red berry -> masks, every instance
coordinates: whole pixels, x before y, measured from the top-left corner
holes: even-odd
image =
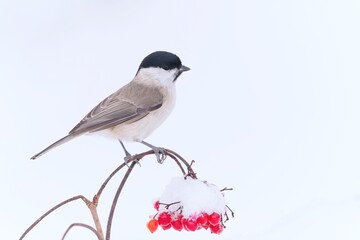
[[[151,219],[147,224],[147,228],[149,229],[151,233],[153,233],[157,230],[158,226],[158,221],[155,219]]]
[[[209,224],[208,221],[208,214],[206,213],[200,213],[197,218],[196,220],[198,224],[202,226],[203,228],[203,226],[207,226]]]
[[[209,225],[211,233],[218,234],[220,234],[223,230],[223,226],[221,224],[213,225],[209,224],[211,225]]]
[[[175,229],[173,230],[181,231],[183,229],[182,216],[183,215],[180,215],[178,216],[174,219],[171,221],[171,226]]]
[[[200,226],[206,230],[209,228],[210,224],[208,222],[205,224]]]
[[[172,225],[170,224],[166,225],[160,225],[163,230],[167,230],[171,228]]]
[[[221,217],[219,213],[213,212],[212,214],[208,216],[208,220],[211,225],[218,225],[220,223],[221,219]]]
[[[155,210],[159,211],[159,208],[160,204],[158,199],[154,204],[154,206]]]
[[[182,222],[183,222],[184,229],[188,231],[194,231],[198,229],[198,224],[196,220],[197,219],[191,218],[183,218]]]
[[[163,212],[159,214],[158,218],[158,222],[160,226],[166,226],[171,224],[171,215],[167,212]]]

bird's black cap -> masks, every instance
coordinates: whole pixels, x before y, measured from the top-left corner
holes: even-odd
[[[150,54],[146,57],[144,58],[139,67],[138,71],[142,68],[154,67],[158,67],[167,70],[175,69],[176,68],[181,69],[182,65],[180,58],[174,54],[164,51],[157,51]]]

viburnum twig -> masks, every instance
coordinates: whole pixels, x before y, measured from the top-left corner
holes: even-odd
[[[123,168],[129,163],[131,163],[120,184],[114,197],[108,219],[106,234],[106,240],[110,239],[111,226],[114,213],[118,199],[128,177],[133,169],[135,164],[145,156],[155,154],[153,150],[151,150],[135,155],[128,159],[127,163],[123,163],[112,172],[103,183],[93,198],[93,202],[81,195],[78,195],[68,199],[58,204],[49,210],[45,213],[27,228],[23,234],[21,235],[20,240],[24,239],[25,236],[40,222],[51,213],[66,204],[76,200],[81,199],[85,202],[91,212],[92,216],[95,226],[94,228],[86,224],[80,223],[74,223],[70,225],[63,235],[63,240],[70,230],[70,229],[76,226],[84,227],[94,232],[99,240],[104,240],[104,235],[101,226],[97,211],[97,207],[102,193],[111,179]],[[174,160],[180,169],[183,175],[192,177],[193,179],[197,179],[196,174],[192,168],[193,161],[189,164],[187,161],[174,151],[165,148],[165,154]],[[182,167],[183,164],[186,168]],[[185,170],[185,169],[187,169],[187,174]]]
[[[19,239],[22,240],[33,228],[47,216],[54,211],[64,205],[68,203],[76,200],[81,199],[85,202],[88,201],[85,197],[81,195],[77,195],[77,196],[72,197],[56,205],[46,212],[41,216],[32,224],[29,226],[21,236]]]
[[[160,203],[159,201],[159,205],[165,205],[165,209],[169,209],[169,207],[173,205],[178,204],[181,202],[179,201],[171,203]]]
[[[236,216],[235,215],[233,210],[227,205],[225,205],[226,207],[230,212],[232,217]]]
[[[183,158],[178,154],[175,152],[171,150],[167,149],[166,148],[166,153],[170,156],[172,155],[179,159],[183,164],[187,167],[188,173],[187,175],[192,177],[193,179],[197,179],[196,174],[193,170],[191,166],[194,161],[193,159],[190,165],[184,158]],[[184,170],[183,173],[185,173]]]
[[[225,219],[223,221],[224,223],[228,221],[229,219],[229,217],[226,211],[224,215],[225,217]]]
[[[72,228],[78,226],[78,227],[82,227],[86,228],[90,230],[97,236],[98,240],[101,240],[101,237],[97,231],[98,230],[96,230],[92,227],[86,224],[80,223],[74,223],[72,224],[71,224],[65,232],[61,240],[64,240],[67,234],[71,229]]]
[[[133,161],[127,171],[121,182],[113,200],[113,201],[109,215],[108,219],[106,235],[106,240],[110,240],[111,229],[113,216],[115,211],[116,205],[121,192],[128,178],[136,163],[136,161]]]

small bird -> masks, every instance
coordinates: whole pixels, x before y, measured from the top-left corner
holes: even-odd
[[[174,107],[176,98],[175,83],[179,76],[184,72],[191,69],[183,65],[179,57],[169,52],[163,51],[156,51],[145,57],[141,63],[133,80],[106,98],[92,109],[67,135],[52,144],[31,158],[33,161],[50,150],[83,134],[106,131],[118,139],[125,153],[125,162],[132,156],[124,146],[123,141],[132,141],[139,142],[151,148],[154,152],[160,164],[165,160],[164,148],[156,147],[144,141],[153,131],[161,125],[168,116]]]

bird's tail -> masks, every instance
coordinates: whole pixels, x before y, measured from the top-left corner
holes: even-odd
[[[49,146],[40,152],[35,155],[31,157],[31,160],[34,160],[47,152],[53,148],[54,148],[60,145],[69,141],[78,136],[79,135],[74,135],[70,134],[60,139]]]

